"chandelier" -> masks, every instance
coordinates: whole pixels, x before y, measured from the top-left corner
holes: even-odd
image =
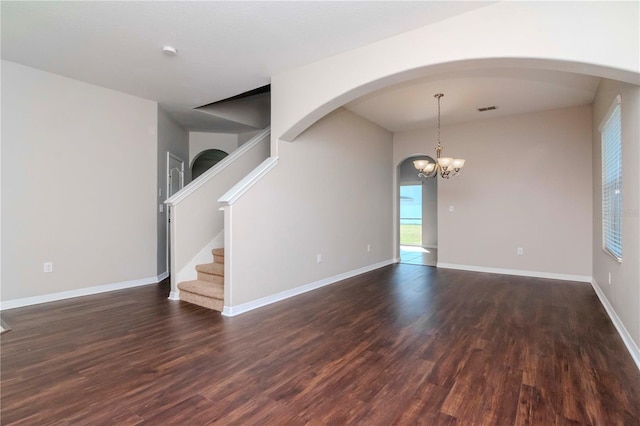
[[[417,160],[412,163],[419,172],[418,176],[422,178],[434,178],[439,175],[443,178],[447,179],[453,176],[457,176],[465,163],[464,159],[453,158],[449,157],[441,157],[441,155],[443,148],[440,141],[440,100],[444,95],[440,93],[434,95],[438,100],[438,131],[436,153],[436,162],[432,163],[427,160]]]

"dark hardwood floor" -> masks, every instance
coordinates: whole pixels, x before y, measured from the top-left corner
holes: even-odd
[[[94,424],[240,424],[244,425],[351,424],[378,425],[404,424],[449,425],[640,425],[640,374],[589,284],[445,270],[411,265],[392,265],[231,319],[197,306],[167,300],[168,283],[6,311],[1,318],[13,329],[1,336],[1,421],[3,425]]]

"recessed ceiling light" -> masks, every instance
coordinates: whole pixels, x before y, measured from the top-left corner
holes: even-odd
[[[168,56],[172,57],[177,55],[177,49],[171,46],[164,46],[162,49],[163,53],[167,56]]]

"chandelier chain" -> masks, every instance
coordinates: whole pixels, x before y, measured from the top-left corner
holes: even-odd
[[[441,95],[436,97],[438,98],[438,146],[441,146],[440,137],[440,126],[441,128],[440,121],[440,115],[441,117],[440,110],[440,101]]]

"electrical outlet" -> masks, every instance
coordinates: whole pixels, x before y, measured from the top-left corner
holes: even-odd
[[[455,209],[453,205],[450,205],[449,208],[449,212],[454,212]]]
[[[317,254],[317,259],[316,257],[317,263],[321,263],[322,261],[322,256],[321,254]]]
[[[371,244],[368,244],[367,247],[367,252],[371,252]]]
[[[45,262],[43,265],[43,272],[48,273],[49,273],[53,272],[53,263],[51,262]]]
[[[524,253],[523,249],[522,247],[518,247],[517,250],[517,255],[523,255]]]

